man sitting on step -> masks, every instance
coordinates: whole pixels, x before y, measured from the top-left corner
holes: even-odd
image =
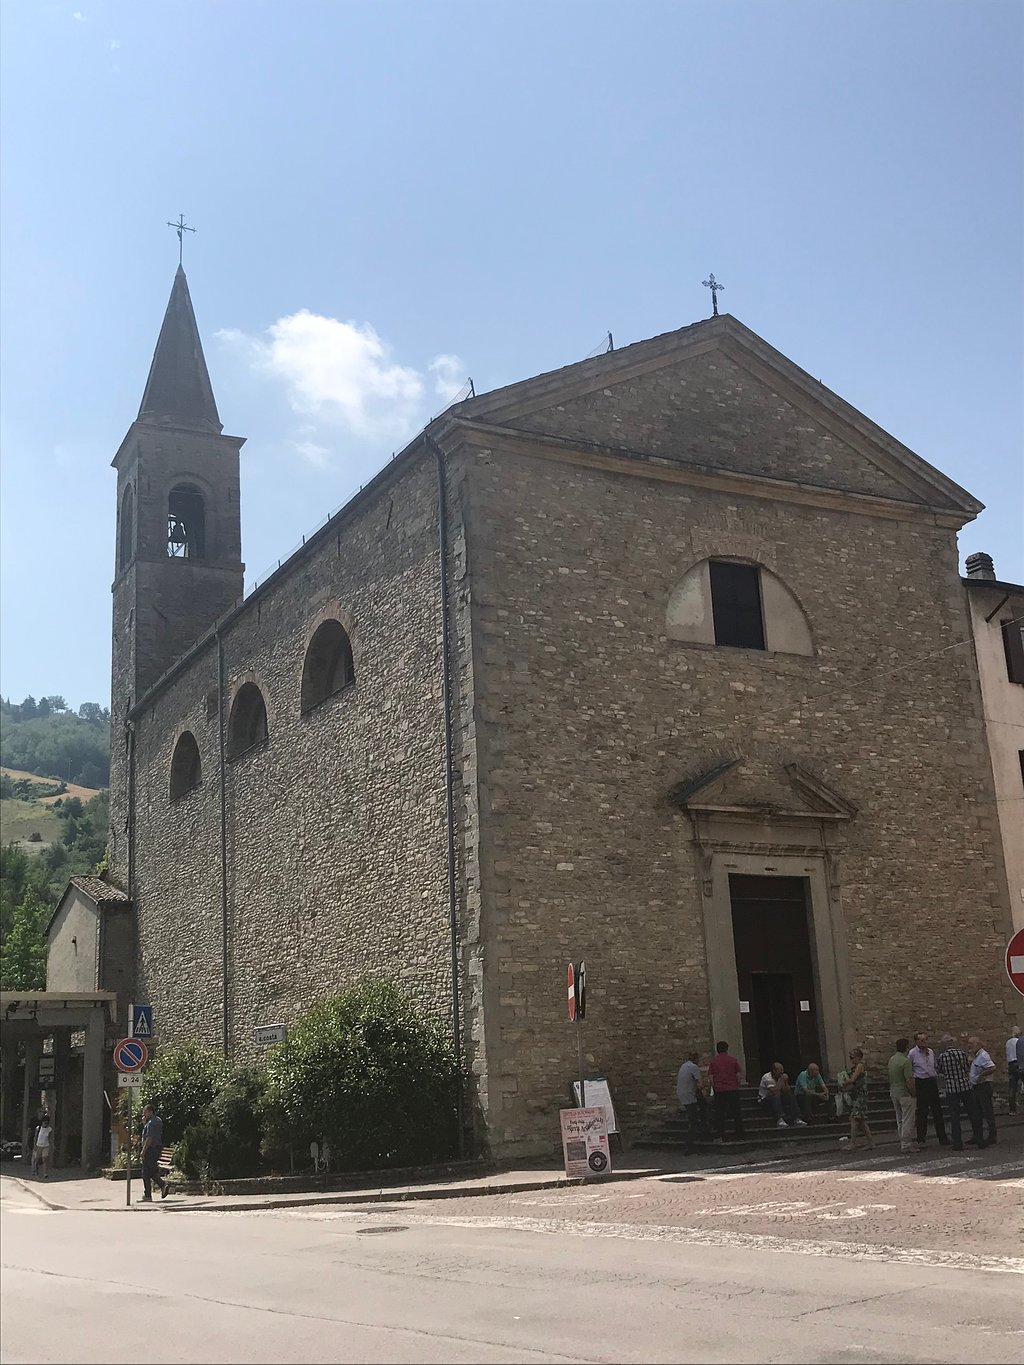
[[[809,1124],[820,1118],[829,1119],[829,1091],[826,1083],[821,1074],[819,1064],[812,1061],[797,1077],[795,1088],[796,1099],[801,1117]]]
[[[781,1128],[789,1126],[807,1126],[804,1120],[799,1117],[796,1100],[781,1062],[773,1062],[771,1069],[762,1076],[759,1087],[758,1100],[760,1105],[770,1108],[776,1120],[776,1127]]]

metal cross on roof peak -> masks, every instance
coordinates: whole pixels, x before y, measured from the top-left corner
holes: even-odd
[[[179,266],[182,266],[182,255],[183,233],[185,231],[195,233],[196,229],[186,224],[183,214],[179,212],[179,220],[175,222],[168,221],[166,225],[176,229],[179,243]]]
[[[713,273],[710,273],[709,278],[702,282],[704,286],[710,288],[712,292],[713,304],[713,316],[718,316],[717,293],[724,289],[724,285],[717,282]]]

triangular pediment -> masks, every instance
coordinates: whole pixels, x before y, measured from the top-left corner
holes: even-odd
[[[454,416],[514,431],[671,462],[705,472],[718,472],[891,500],[973,517],[983,508],[981,503],[729,315],[724,315],[470,400],[451,410]]]
[[[742,758],[722,760],[677,784],[668,792],[671,803],[693,814],[733,815],[749,817],[846,821],[856,815],[857,807],[842,795],[798,764],[772,765]]]

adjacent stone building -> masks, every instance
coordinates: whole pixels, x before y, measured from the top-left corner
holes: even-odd
[[[138,996],[153,1002],[161,1043],[194,1038],[242,1056],[257,1024],[284,1019],[367,973],[393,976],[452,1029],[471,1075],[470,1106],[478,1141],[503,1154],[550,1151],[575,1068],[575,1035],[565,1016],[565,962],[586,958],[589,985],[585,1045],[591,1074],[607,1075],[628,1132],[667,1103],[681,1054],[728,1037],[753,1075],[778,1055],[791,1067],[813,1056],[834,1072],[855,1043],[880,1067],[895,1035],[919,1026],[1005,1035],[1003,952],[1011,921],[968,608],[958,571],[956,532],[981,509],[973,498],[727,314],[459,404],[438,418],[268,580],[242,598],[238,438],[223,435],[183,273],[177,273],[140,412],[115,457],[119,519],[114,615],[111,874],[135,909]]]

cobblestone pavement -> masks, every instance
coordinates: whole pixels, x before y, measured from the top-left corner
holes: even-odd
[[[756,1247],[787,1252],[1024,1273],[1024,1135],[1018,1135],[982,1152],[953,1153],[938,1146],[907,1157],[888,1149],[879,1154],[861,1152],[783,1162],[749,1161],[740,1166],[648,1178],[627,1183],[528,1191],[508,1195],[375,1206],[360,1210],[358,1217],[388,1222],[516,1229],[524,1231]],[[288,1215],[321,1220],[358,1216],[353,1212],[307,1208]]]

